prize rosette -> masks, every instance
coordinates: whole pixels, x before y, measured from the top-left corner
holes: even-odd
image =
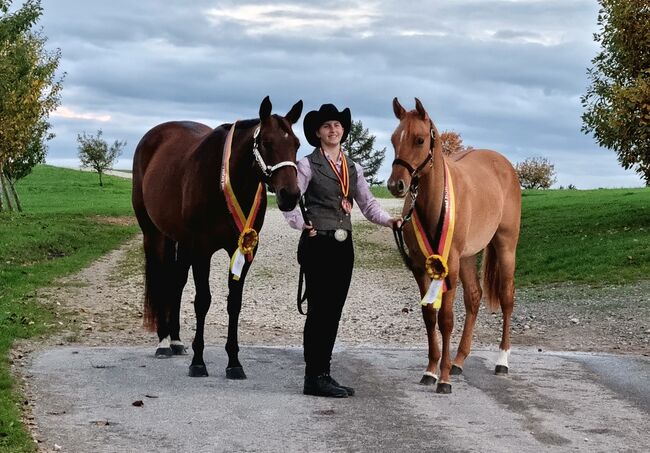
[[[258,234],[255,230],[251,228],[247,228],[240,234],[238,242],[238,247],[242,254],[247,255],[252,254],[258,242]]]
[[[434,280],[443,280],[447,276],[448,272],[448,267],[446,263],[443,258],[439,255],[433,254],[426,259],[425,266],[426,271],[430,278]]]

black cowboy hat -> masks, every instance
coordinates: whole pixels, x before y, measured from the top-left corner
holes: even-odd
[[[316,134],[317,131],[324,122],[335,120],[340,122],[344,130],[341,140],[341,142],[345,141],[349,132],[351,125],[351,116],[350,109],[346,108],[339,112],[337,108],[332,104],[323,104],[318,111],[311,111],[305,115],[303,123],[304,133],[307,140],[313,147],[320,147],[320,140]]]

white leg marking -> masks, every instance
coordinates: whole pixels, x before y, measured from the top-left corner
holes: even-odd
[[[158,348],[166,348],[164,349],[170,348],[170,336],[166,337],[162,340],[160,342],[158,346]]]
[[[437,381],[439,378],[439,374],[433,373],[425,370],[423,374],[423,375],[428,376],[433,378]]]
[[[171,345],[177,345],[184,346],[183,342],[179,340],[172,340],[171,343]]]
[[[500,350],[498,359],[497,360],[496,365],[502,365],[506,367],[508,367],[508,359],[510,354],[510,350],[509,349],[507,350]]]

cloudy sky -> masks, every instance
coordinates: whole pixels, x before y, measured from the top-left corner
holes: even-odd
[[[588,84],[586,70],[599,47],[593,42],[598,6],[596,0],[440,0],[422,1],[324,0],[317,2],[287,0],[276,2],[202,0],[194,1],[117,0],[105,1],[73,0],[43,0],[44,14],[40,23],[51,47],[62,49],[60,69],[66,73],[61,107],[51,116],[56,137],[50,144],[48,163],[76,166],[76,134],[83,132],[93,133],[102,128],[105,138],[129,142],[117,167],[130,168],[133,151],[141,136],[151,127],[167,120],[190,119],[214,126],[237,119],[255,118],[264,95],[270,95],[276,113],[285,114],[298,99],[305,101],[305,112],[328,102],[350,107],[354,116],[377,137],[377,148],[387,147],[386,159],[379,176],[385,180],[394,154],[389,139],[397,124],[392,112],[392,100],[396,95],[407,109],[414,108],[414,96],[421,100],[440,130],[459,131],[466,145],[499,150],[514,163],[536,155],[546,157],[556,166],[557,186],[573,184],[579,188],[643,186],[635,172],[621,169],[612,151],[602,149],[580,131],[581,96]],[[300,125],[294,128],[302,143],[299,157],[310,151]]]

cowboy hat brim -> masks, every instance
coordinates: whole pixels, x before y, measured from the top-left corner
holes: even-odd
[[[318,111],[314,110],[306,114],[303,123],[304,133],[309,144],[315,147],[320,147],[321,144],[320,139],[316,134],[321,125],[326,122],[335,120],[340,122],[344,130],[341,140],[342,143],[347,138],[351,125],[351,115],[349,107],[340,111],[332,104],[323,104]]]

